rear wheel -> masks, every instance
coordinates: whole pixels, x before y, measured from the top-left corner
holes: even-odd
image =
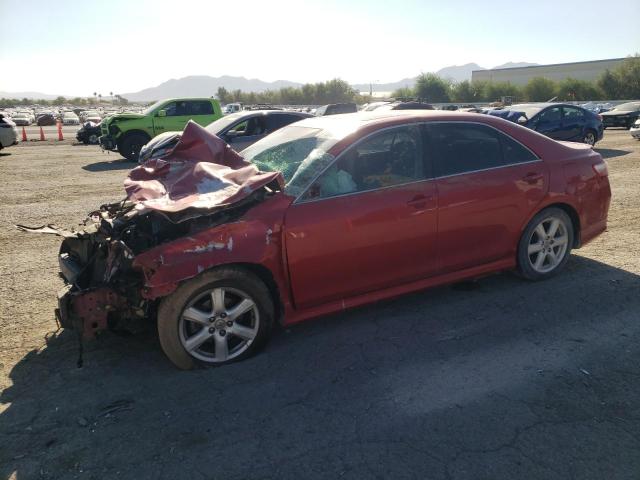
[[[118,142],[118,152],[129,161],[137,161],[141,148],[149,141],[149,137],[147,135],[140,133],[132,133],[127,135]]]
[[[551,277],[560,271],[567,262],[573,243],[574,237],[573,226],[571,220],[565,211],[559,208],[552,207],[542,211],[533,218],[526,228],[520,240],[518,248],[518,264],[520,275],[530,280],[541,280]]]
[[[593,130],[588,130],[585,134],[583,139],[583,143],[585,143],[593,147],[595,145],[597,137],[596,134]]]
[[[241,269],[223,267],[203,274],[181,285],[176,291],[161,302],[158,312],[158,329],[160,342],[165,353],[178,368],[190,369],[197,365],[221,365],[244,359],[255,353],[267,340],[271,330],[274,308],[268,289],[259,279],[249,272]]]

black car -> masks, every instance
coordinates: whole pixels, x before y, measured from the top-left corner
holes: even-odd
[[[100,123],[87,122],[77,131],[76,136],[77,140],[85,144],[98,144],[101,133],[100,128]]]
[[[38,126],[49,126],[56,125],[56,118],[54,115],[50,114],[43,114],[39,116],[38,117],[36,122]]]
[[[604,127],[624,127],[628,129],[631,127],[640,116],[640,101],[634,101],[621,104],[608,111],[601,113]]]
[[[314,116],[307,113],[301,112],[277,110],[260,110],[256,111],[242,111],[227,115],[213,122],[206,127],[208,131],[216,135],[226,142],[235,150],[239,152],[266,136],[287,125]],[[145,162],[167,148],[173,148],[181,136],[182,132],[164,132],[142,147],[138,160],[141,164]]]

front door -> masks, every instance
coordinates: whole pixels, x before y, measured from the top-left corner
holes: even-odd
[[[164,111],[164,116],[160,116],[157,111],[153,118],[154,132],[157,135],[169,131],[182,131],[184,128],[189,118],[185,113],[185,109],[184,102],[179,102],[173,101],[163,106],[161,110]]]
[[[548,172],[544,163],[525,147],[510,137],[486,125],[462,122],[441,122],[427,126],[429,151],[434,155],[438,194],[438,273],[448,273],[511,257],[515,259],[515,252],[523,222],[543,198],[548,188]]]
[[[550,107],[542,111],[535,119],[535,130],[544,135],[557,140],[564,140],[564,133],[562,129],[562,114],[561,107],[558,106],[554,107]]]
[[[416,126],[402,126],[378,132],[361,141],[342,154],[335,163],[322,173],[318,178],[288,211],[285,220],[285,243],[294,300],[297,308],[305,308],[408,282],[434,274],[436,264],[435,254],[437,227],[436,217],[437,194],[430,170],[424,161],[421,129]]]

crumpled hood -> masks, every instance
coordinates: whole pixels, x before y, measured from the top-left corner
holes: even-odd
[[[611,110],[609,111],[600,113],[600,115],[604,116],[608,116],[625,115],[631,114],[637,112],[634,110]]]
[[[125,112],[121,113],[117,113],[110,116],[108,118],[118,120],[123,119],[136,119],[145,118],[145,115],[139,113],[131,112]]]
[[[275,181],[281,189],[285,185],[281,172],[260,172],[255,165],[246,161],[221,139],[191,120],[176,142],[169,142],[145,163],[130,172],[124,183],[127,199],[137,203],[136,210],[155,210],[167,212],[177,212],[192,208],[213,209],[237,202],[247,197],[257,190]],[[168,140],[167,136],[157,140],[159,143]]]

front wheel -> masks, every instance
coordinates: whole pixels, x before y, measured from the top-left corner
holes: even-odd
[[[574,240],[574,232],[571,220],[565,211],[559,208],[552,207],[539,212],[529,223],[522,234],[518,247],[518,268],[521,275],[528,280],[541,280],[551,277],[560,271],[567,262]]]
[[[149,141],[149,137],[143,134],[133,133],[125,136],[122,140],[118,142],[118,152],[129,161],[133,162],[137,161],[141,148]]]
[[[223,267],[205,273],[181,285],[176,291],[161,302],[158,312],[158,330],[160,342],[164,352],[177,367],[183,369],[190,369],[197,365],[221,365],[244,359],[255,353],[267,340],[271,329],[274,312],[273,302],[264,283],[250,272],[242,269]]]

